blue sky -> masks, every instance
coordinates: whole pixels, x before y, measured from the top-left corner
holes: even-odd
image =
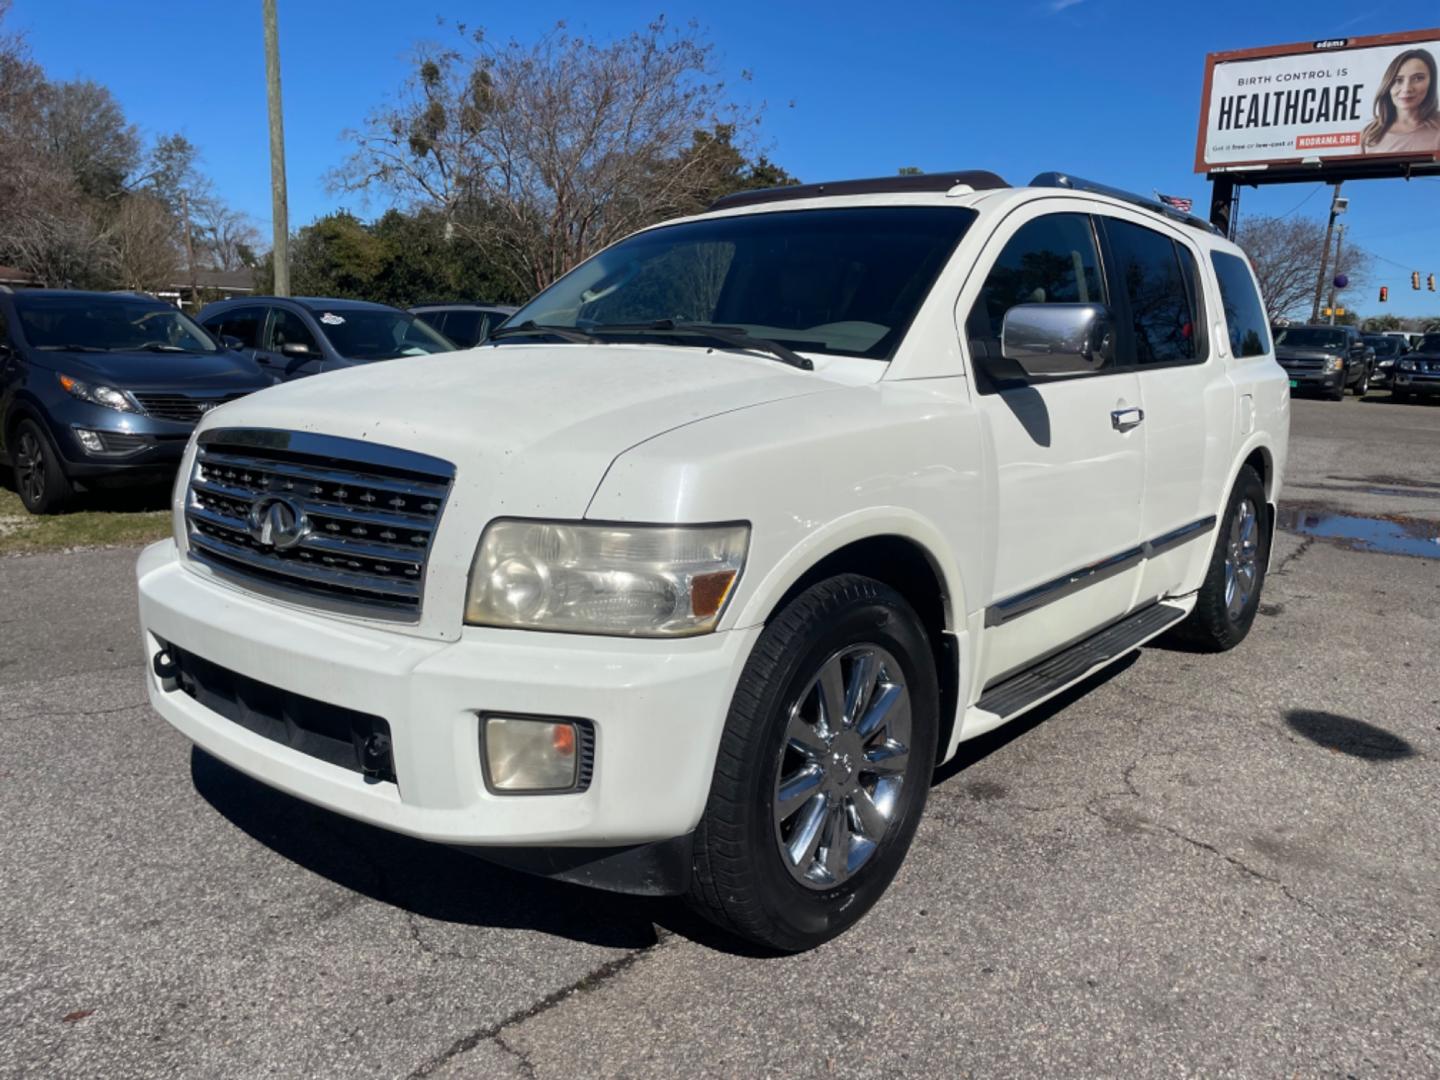
[[[763,135],[772,158],[805,181],[886,174],[905,164],[927,169],[989,168],[1017,184],[1042,171],[1058,169],[1131,189],[1189,195],[1202,213],[1208,206],[1208,184],[1192,168],[1204,59],[1208,51],[1422,28],[1440,23],[1440,15],[1422,4],[1284,0],[1181,6],[1111,0],[1021,0],[1008,4],[751,3],[562,5],[543,2],[493,4],[444,0],[279,0],[291,222],[293,229],[342,204],[366,216],[384,207],[328,193],[323,178],[347,153],[340,136],[400,85],[415,41],[447,39],[437,17],[485,26],[492,37],[531,39],[560,20],[604,38],[641,26],[662,10],[674,24],[696,19],[715,43],[720,69],[740,99],[767,105]],[[54,79],[90,78],[109,86],[145,135],[179,130],[197,144],[222,194],[270,233],[270,201],[260,0],[189,0],[164,6],[149,0],[15,0],[9,23],[26,33],[34,56]],[[1381,308],[1372,287],[1350,301],[1366,313],[1440,313],[1440,294],[1410,291],[1409,270],[1440,274],[1440,180],[1351,183],[1350,238],[1378,256],[1374,284],[1389,284],[1391,302]],[[1324,215],[1329,191],[1313,183],[1243,191],[1241,213]]]

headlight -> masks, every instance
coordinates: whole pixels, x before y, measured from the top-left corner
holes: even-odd
[[[1416,366],[1415,361],[1406,359],[1399,361],[1398,366],[1400,370],[1407,371],[1416,371]]]
[[[61,387],[73,396],[83,401],[124,412],[139,413],[143,412],[137,401],[126,391],[102,385],[92,385],[64,374],[57,374]]]
[[[1325,371],[1334,372],[1342,370],[1344,366],[1344,358],[1338,357],[1327,357]]]
[[[471,567],[465,617],[473,625],[630,636],[680,636],[708,632],[716,626],[742,569],[748,545],[749,526],[741,524],[709,526],[623,526],[499,519],[489,525],[480,541]]]

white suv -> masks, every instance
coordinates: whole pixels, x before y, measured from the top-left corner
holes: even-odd
[[[361,367],[266,390],[210,413],[191,442],[176,490],[173,539],[147,548],[137,564],[152,702],[161,715],[202,748],[262,782],[351,817],[557,877],[630,892],[681,894],[723,927],[779,950],[805,949],[851,926],[888,887],[911,842],[937,761],[1166,630],[1219,650],[1243,639],[1259,605],[1287,442],[1289,401],[1253,277],[1241,252],[1204,224],[1132,195],[1050,173],[1018,189],[985,172],[794,187],[728,197],[706,214],[645,229],[589,260],[530,302],[481,349]]]

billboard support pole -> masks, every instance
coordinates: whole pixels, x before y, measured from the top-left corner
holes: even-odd
[[[1319,322],[1321,302],[1323,295],[1330,249],[1339,205],[1340,193],[1343,181],[1336,181],[1332,200],[1316,284],[1310,322],[1314,323]]]
[[[1236,193],[1236,183],[1230,176],[1223,174],[1213,174],[1211,178],[1212,184],[1212,194],[1209,220],[1226,238],[1233,238],[1233,209]]]

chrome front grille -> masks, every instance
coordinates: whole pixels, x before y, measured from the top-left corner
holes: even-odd
[[[1278,361],[1286,369],[1302,371],[1317,371],[1323,369],[1326,362],[1322,359],[1300,359],[1282,358]]]
[[[419,619],[429,549],[453,478],[453,466],[436,458],[355,440],[262,429],[218,429],[201,437],[189,485],[185,509],[190,555],[220,573],[263,591],[321,607],[411,621]]]

